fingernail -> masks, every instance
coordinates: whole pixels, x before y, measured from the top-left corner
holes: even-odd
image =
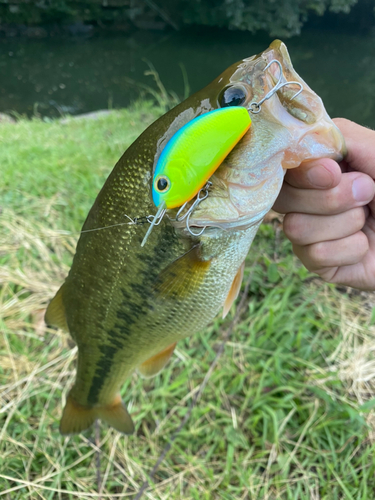
[[[331,186],[333,181],[333,177],[331,173],[323,166],[319,165],[312,168],[306,173],[307,178],[313,187],[314,186],[320,188],[327,188]]]
[[[353,196],[356,201],[361,202],[369,201],[373,198],[374,194],[374,183],[372,179],[368,177],[359,177],[353,181],[352,186],[352,190]]]

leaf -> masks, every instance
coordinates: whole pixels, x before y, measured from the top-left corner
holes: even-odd
[[[374,325],[375,321],[375,307],[372,308],[371,316],[369,324],[372,325]]]
[[[275,263],[271,263],[268,268],[268,281],[272,283],[276,283],[279,279],[280,277],[277,266]]]
[[[359,410],[366,412],[368,412],[375,408],[375,398],[372,399],[366,402],[359,407]]]

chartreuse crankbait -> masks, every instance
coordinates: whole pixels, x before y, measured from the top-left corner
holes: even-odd
[[[163,211],[181,206],[195,197],[200,190],[247,131],[252,123],[247,108],[234,106],[211,111],[197,117],[186,124],[171,138],[160,155],[155,170],[152,187],[153,200],[158,210],[142,242],[143,247],[153,227],[162,216]]]

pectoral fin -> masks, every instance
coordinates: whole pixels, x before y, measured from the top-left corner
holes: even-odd
[[[202,284],[209,269],[211,264],[211,260],[203,260],[200,254],[200,249],[198,244],[190,249],[187,253],[177,259],[168,266],[161,272],[156,281],[154,287],[155,291],[163,298],[167,297],[184,298],[195,293]]]
[[[164,367],[167,363],[171,357],[175,349],[176,343],[175,343],[170,346],[144,362],[137,368],[142,377],[147,378],[153,377],[159,373]]]
[[[64,284],[58,291],[55,296],[50,303],[47,308],[45,316],[45,321],[47,325],[56,327],[61,329],[69,333],[69,330],[66,319],[65,310],[62,298],[62,292]]]
[[[239,268],[231,286],[230,290],[226,299],[223,306],[223,319],[225,318],[229,311],[232,305],[237,298],[239,294],[240,289],[243,278],[245,263],[244,261]]]
[[[77,403],[71,395],[69,394],[60,424],[60,432],[62,435],[77,434],[89,428],[94,422],[98,418],[106,422],[120,432],[126,434],[130,434],[134,432],[134,425],[130,416],[121,399],[121,395],[117,395],[111,404],[105,406],[91,407],[86,407]]]

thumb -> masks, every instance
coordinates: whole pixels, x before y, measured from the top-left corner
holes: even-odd
[[[297,188],[306,189],[331,189],[338,185],[341,179],[341,170],[339,165],[334,160],[327,158],[323,158],[304,162],[297,168],[286,170],[285,181],[290,185]]]
[[[333,120],[342,133],[345,139],[347,148],[347,155],[344,160],[349,167],[354,170],[365,173],[375,179],[375,131],[359,125],[349,120],[341,118],[336,118]]]

